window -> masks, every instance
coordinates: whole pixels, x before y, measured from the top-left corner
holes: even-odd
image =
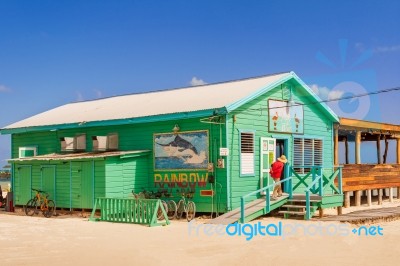
[[[36,156],[37,154],[37,147],[19,147],[19,158],[23,158]]]
[[[323,164],[323,143],[322,139],[298,138],[294,138],[294,148],[293,165],[296,172],[304,174],[310,172],[311,168],[303,167],[298,166],[311,166],[315,165],[320,166]]]
[[[118,134],[114,133],[110,134],[106,135],[108,136],[93,136],[92,139],[93,147],[93,151],[99,151],[114,150],[118,150],[119,145],[118,144],[119,140],[118,139]]]
[[[61,150],[62,151],[85,151],[86,149],[86,135],[84,134],[79,134],[74,137],[64,137],[60,138]]]
[[[252,132],[241,132],[240,135],[240,174],[243,176],[250,175],[254,175],[254,133]]]

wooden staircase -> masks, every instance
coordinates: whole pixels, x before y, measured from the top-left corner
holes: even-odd
[[[284,216],[284,218],[288,218],[293,215],[305,217],[306,213],[306,199],[305,195],[301,194],[295,194],[292,199],[288,199],[287,203],[281,206],[280,211],[277,213],[285,215]],[[322,197],[317,195],[311,195],[310,198],[310,209],[311,215],[315,213],[315,212],[320,206],[322,202]]]

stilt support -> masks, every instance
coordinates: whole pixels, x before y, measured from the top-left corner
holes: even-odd
[[[367,193],[367,200],[368,206],[371,206],[372,204],[372,198],[371,194],[372,194],[370,189],[366,191]]]
[[[355,206],[361,206],[361,191],[356,191],[355,194]]]

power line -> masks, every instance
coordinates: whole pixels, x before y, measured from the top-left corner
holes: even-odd
[[[318,101],[316,101],[308,103],[295,103],[290,106],[296,106],[305,106],[317,104],[330,102],[337,101],[353,99],[367,96],[372,95],[374,95],[396,91],[400,91],[400,87],[393,87],[395,88],[386,89],[370,92],[354,95],[343,97],[336,98]],[[269,110],[274,109],[285,108],[285,106],[280,106],[279,107],[263,108],[259,108],[255,109],[249,108],[243,109],[241,110],[248,111],[258,111]],[[235,110],[240,111],[241,107]]]

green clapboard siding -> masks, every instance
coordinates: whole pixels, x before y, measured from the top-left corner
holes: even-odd
[[[122,159],[116,158],[118,157],[107,158],[106,163],[106,197],[118,197],[125,198],[131,196],[133,190],[137,193],[144,189],[148,189],[149,185],[148,164],[148,157],[146,156],[139,157]]]
[[[290,164],[293,164],[293,138],[297,137],[314,138],[319,138],[323,140],[323,161],[325,166],[329,166],[333,165],[332,122],[321,110],[319,105],[304,105],[304,135],[287,134],[283,133],[269,132],[268,125],[268,99],[281,100],[288,100],[280,88],[285,88],[285,85],[278,87],[263,95],[243,105],[236,111],[229,115],[228,126],[229,149],[231,150],[231,155],[229,158],[231,167],[230,171],[231,185],[231,202],[232,208],[240,207],[240,197],[256,190],[260,189],[259,179],[260,173],[260,153],[259,146],[261,137],[267,137],[288,139],[288,152],[287,156]],[[240,152],[239,148],[240,144],[239,135],[239,131],[250,131],[255,132],[255,174],[251,176],[240,177]],[[295,103],[309,103],[313,100],[305,94],[304,89],[298,88],[293,90]],[[305,187],[300,187],[298,191],[303,192]],[[235,115],[235,123],[233,120],[233,115]]]

